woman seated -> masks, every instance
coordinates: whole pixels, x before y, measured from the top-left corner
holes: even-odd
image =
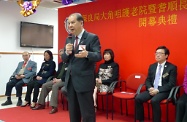
[[[25,103],[21,106],[24,107],[28,105],[30,105],[31,99],[31,95],[33,88],[34,90],[34,91],[32,103],[30,107],[33,108],[37,105],[36,104],[39,92],[39,88],[46,82],[49,77],[54,75],[56,66],[55,62],[53,60],[53,55],[51,51],[50,50],[46,50],[44,53],[44,62],[43,62],[39,71],[37,74],[36,78],[33,79],[33,81],[30,81],[27,86],[27,90],[25,99]]]
[[[97,75],[96,76],[96,87],[95,87],[93,96],[94,100],[94,106],[97,107],[96,99],[97,93],[97,92],[100,88],[101,85],[105,85],[109,86],[113,81],[117,81],[119,77],[119,65],[115,62],[114,61],[114,53],[112,49],[105,49],[103,53],[103,58],[105,62],[101,64],[100,64]]]
[[[187,120],[187,67],[186,65],[184,79],[183,83],[183,87],[185,92],[179,99],[177,102],[176,115],[176,122],[186,122]]]

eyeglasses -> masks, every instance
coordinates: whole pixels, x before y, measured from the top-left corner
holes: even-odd
[[[155,52],[155,55],[161,55],[166,53],[159,52]]]

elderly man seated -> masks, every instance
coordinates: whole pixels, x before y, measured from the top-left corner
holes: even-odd
[[[36,62],[30,60],[30,56],[29,52],[26,51],[22,53],[22,56],[24,61],[19,62],[17,67],[12,76],[11,77],[10,81],[6,84],[6,90],[5,94],[7,97],[7,101],[1,104],[3,106],[7,105],[11,105],[12,104],[11,97],[12,88],[15,86],[16,90],[16,97],[18,97],[17,107],[18,106],[22,105],[22,98],[21,100],[22,92],[22,87],[23,85],[28,83],[29,82],[31,77],[35,75],[36,75],[37,66]]]

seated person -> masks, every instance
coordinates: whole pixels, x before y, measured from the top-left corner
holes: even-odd
[[[157,47],[155,54],[156,63],[152,64],[149,66],[148,75],[145,82],[147,90],[139,94],[135,97],[136,118],[138,120],[141,122],[144,122],[144,112],[143,103],[149,100],[151,100],[152,109],[153,117],[153,122],[161,122],[161,111],[160,102],[168,97],[171,90],[176,84],[177,72],[177,67],[169,62],[167,60],[169,56],[170,53],[168,48],[164,46],[161,46]]]
[[[31,77],[36,75],[37,66],[36,62],[29,60],[30,56],[29,52],[26,52],[26,51],[22,53],[22,56],[24,61],[19,62],[19,63],[16,69],[11,77],[10,81],[6,84],[6,90],[5,95],[7,96],[7,100],[6,102],[1,104],[3,106],[7,105],[11,105],[12,104],[11,97],[12,88],[15,86],[16,90],[16,97],[18,97],[17,107],[18,105],[19,107],[22,103],[22,98],[21,100],[22,92],[22,87],[23,85],[28,83],[29,82]]]
[[[117,81],[119,77],[119,65],[115,62],[114,61],[114,53],[112,49],[105,49],[103,53],[103,58],[105,62],[101,64],[100,64],[98,72],[96,78],[96,86],[94,90],[93,96],[94,100],[94,106],[97,107],[96,98],[97,94],[97,90],[98,90],[101,84],[103,84],[109,86],[113,81]]]
[[[187,120],[187,103],[186,105],[187,101],[187,65],[185,69],[184,80],[183,85],[184,91],[185,93],[181,96],[177,102],[176,113],[176,122],[186,122]]]
[[[29,82],[27,86],[27,90],[25,98],[25,103],[21,106],[24,107],[27,105],[30,105],[31,99],[31,95],[33,88],[34,90],[34,91],[32,103],[30,107],[33,108],[35,107],[37,100],[38,95],[39,93],[39,89],[42,85],[43,84],[46,82],[49,77],[54,75],[56,66],[55,62],[53,60],[53,55],[51,51],[50,50],[46,50],[44,53],[44,62],[43,62],[39,71],[37,74],[36,78],[33,79],[33,81]]]
[[[58,103],[58,96],[59,88],[63,87],[64,85],[65,78],[65,74],[67,69],[67,64],[63,62],[61,62],[60,64],[59,62],[58,70],[55,76],[52,81],[47,82],[42,85],[42,88],[38,102],[38,106],[32,109],[35,110],[44,109],[45,107],[45,99],[49,92],[52,90],[52,92],[50,100],[50,106],[52,106],[52,111],[51,109],[50,114],[56,113],[58,111],[57,107]],[[64,51],[62,48],[59,52],[60,59]]]

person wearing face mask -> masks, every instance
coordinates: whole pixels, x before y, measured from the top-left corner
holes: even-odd
[[[34,81],[29,82],[27,86],[27,90],[25,98],[25,100],[24,104],[21,105],[21,107],[25,107],[25,106],[29,105],[31,106],[29,107],[34,108],[36,105],[37,100],[39,92],[39,88],[46,82],[49,77],[54,75],[56,66],[55,62],[53,60],[53,55],[51,51],[50,50],[46,50],[44,53],[44,62],[43,62],[39,71],[36,76],[33,80]],[[32,99],[32,104],[30,105],[31,102],[31,94],[33,89],[34,89],[33,100]]]
[[[112,49],[105,49],[103,53],[103,55],[104,63],[100,64],[97,75],[96,76],[96,80],[95,78],[96,83],[96,87],[95,87],[93,96],[94,100],[94,105],[96,109],[97,105],[96,98],[97,96],[97,92],[100,88],[101,84],[109,86],[113,81],[117,81],[119,77],[119,67],[118,62],[117,64],[114,60],[114,53]]]

